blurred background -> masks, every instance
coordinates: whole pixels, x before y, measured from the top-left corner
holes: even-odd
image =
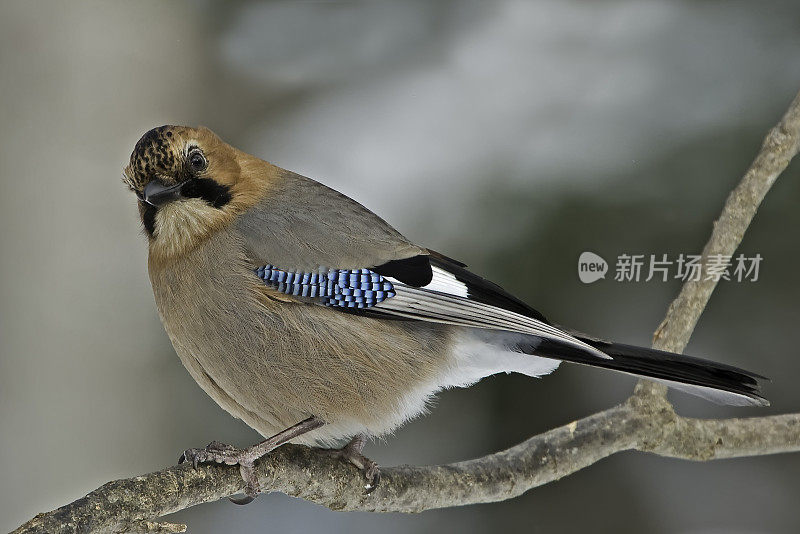
[[[729,190],[736,184],[771,127],[800,88],[800,5],[797,1],[511,1],[371,2],[5,2],[0,5],[0,504],[0,531],[10,530],[35,514],[73,501],[107,481],[171,466],[183,449],[217,440],[244,446],[260,437],[212,403],[183,369],[159,323],[146,272],[146,248],[133,197],[121,183],[121,170],[141,133],[160,124],[208,125],[230,143],[272,162],[319,180],[361,201],[414,240],[455,257],[524,298],[556,322],[622,341],[647,345],[680,282],[579,282],[576,263],[580,252],[591,249],[613,263],[618,254],[698,254]],[[192,508],[170,517],[189,524],[190,532],[511,532],[723,533],[797,532],[800,527],[800,454],[695,464],[628,452],[509,502],[404,515],[338,513],[279,494],[263,496],[246,508],[222,502]],[[772,408],[727,409],[677,394],[671,396],[682,414],[706,417],[752,416],[800,410],[800,361],[797,350],[800,170],[795,162],[768,196],[739,251],[764,257],[757,283],[723,282],[716,291],[687,352],[745,367],[774,378],[765,391]],[[565,366],[542,381],[512,375],[492,377],[469,389],[441,393],[430,414],[366,449],[382,465],[453,462],[483,455],[622,401],[632,392],[634,380],[597,370]]]

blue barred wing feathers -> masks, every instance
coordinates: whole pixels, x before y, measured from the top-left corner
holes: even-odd
[[[334,269],[327,271],[313,273],[288,271],[279,269],[272,265],[266,265],[255,269],[256,275],[267,285],[287,295],[317,299],[324,305],[342,308],[360,309],[369,308],[395,295],[393,284],[379,274],[368,269]]]

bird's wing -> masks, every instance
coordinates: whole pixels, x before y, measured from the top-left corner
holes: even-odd
[[[405,238],[379,217],[355,201],[321,184],[284,170],[263,200],[238,219],[236,225],[243,242],[246,256],[258,277],[270,288],[299,301],[325,305],[337,310],[376,317],[434,322],[470,327],[519,332],[557,341],[585,350],[601,358],[609,358],[605,354],[549,323],[540,313],[494,284],[468,271],[464,264],[415,245]]]
[[[536,336],[578,348],[600,358],[610,358],[602,352],[552,325],[540,314],[494,284],[468,271],[460,264],[434,253],[428,253],[401,260],[394,260],[372,268],[322,270],[315,272],[304,272],[285,270],[270,264],[255,269],[256,275],[269,287],[298,301],[324,305],[338,311],[368,315],[374,317],[436,322],[461,326],[515,332]]]

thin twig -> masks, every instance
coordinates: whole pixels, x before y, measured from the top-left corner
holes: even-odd
[[[722,256],[732,257],[763,200],[771,187],[800,149],[800,93],[798,93],[779,123],[769,131],[757,156],[736,188],[729,194],[721,214],[714,224],[712,233],[702,252],[700,279],[685,282],[678,296],[670,305],[665,317],[654,333],[652,347],[681,354],[687,345],[696,325],[718,282],[718,278],[709,276],[707,270],[709,257]],[[636,386],[636,394],[665,396],[667,389],[664,385],[642,379]]]
[[[709,256],[732,256],[738,247],[757,210],[770,188],[800,149],[800,94],[799,92],[780,122],[767,133],[760,151],[741,181],[729,195],[721,214],[714,224],[711,236],[702,252],[703,271],[699,281],[688,280],[683,286],[677,298],[671,303],[665,318],[654,333],[653,348],[681,353],[686,346],[698,320],[717,284],[717,279],[707,276],[706,266]]]

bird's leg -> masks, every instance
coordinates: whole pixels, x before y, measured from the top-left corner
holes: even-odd
[[[351,464],[361,471],[367,482],[365,489],[367,494],[375,490],[379,484],[381,479],[380,469],[379,465],[362,454],[363,448],[366,442],[366,436],[363,434],[358,434],[346,445],[339,449],[322,449],[323,452],[339,458],[343,461]]]
[[[246,484],[245,489],[245,497],[240,499],[229,499],[236,504],[247,504],[253,501],[259,490],[257,478],[254,467],[255,461],[286,442],[298,436],[320,427],[325,423],[319,418],[312,416],[280,432],[260,443],[244,449],[240,449],[213,440],[205,449],[187,449],[180,455],[178,463],[190,462],[196,470],[198,463],[215,462],[230,465],[239,465],[242,477]]]

